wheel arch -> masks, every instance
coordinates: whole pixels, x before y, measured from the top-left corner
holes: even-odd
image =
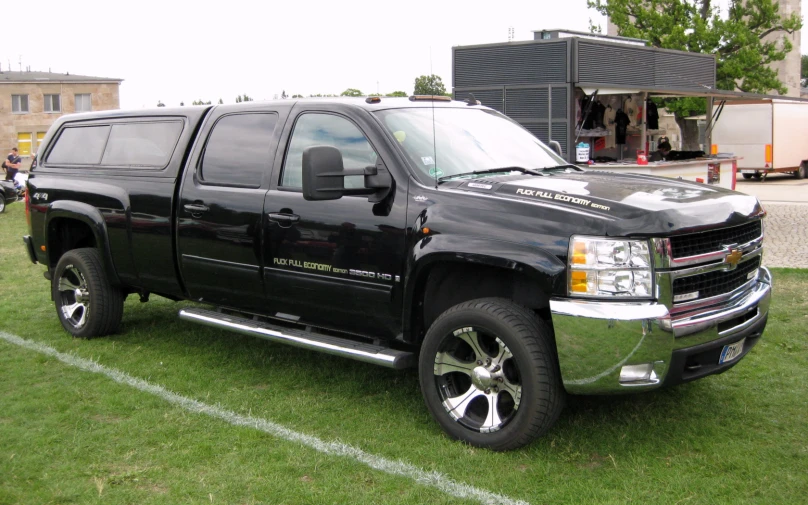
[[[405,301],[403,315],[405,341],[419,344],[430,324],[443,312],[456,304],[478,298],[497,297],[510,299],[535,311],[549,323],[549,299],[564,281],[566,267],[562,261],[547,251],[536,247],[474,238],[464,239],[442,236],[431,236],[423,239],[415,246],[405,284]]]
[[[65,252],[75,248],[91,247],[99,250],[106,274],[113,285],[120,285],[120,281],[115,270],[111,254],[106,223],[102,215],[98,209],[88,204],[80,202],[60,200],[53,203],[49,206],[44,224],[45,229],[47,262],[48,269],[53,269]]]

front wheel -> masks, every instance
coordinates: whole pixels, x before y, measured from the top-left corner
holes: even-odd
[[[552,342],[551,330],[531,311],[506,299],[490,298],[461,303],[444,312],[432,325],[426,335],[419,359],[419,375],[423,396],[431,414],[449,436],[475,446],[497,450],[511,450],[525,445],[546,432],[556,421],[563,407],[564,395]]]
[[[6,204],[5,198],[3,194],[0,194],[0,213],[4,212]]]
[[[753,174],[749,173],[743,173],[742,175],[744,179],[751,179],[753,176]]]
[[[75,337],[89,338],[106,335],[117,331],[122,318],[124,296],[122,291],[110,284],[98,251],[90,248],[68,250],[60,259],[54,271],[52,283],[52,295],[60,321],[65,329]]]
[[[804,163],[802,163],[798,169],[794,174],[797,179],[803,179],[808,178],[808,164]]]

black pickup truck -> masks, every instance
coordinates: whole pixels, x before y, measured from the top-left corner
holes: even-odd
[[[645,391],[720,373],[735,365],[757,343],[766,325],[772,278],[761,262],[764,211],[754,197],[703,184],[639,175],[621,175],[583,170],[568,163],[515,122],[477,102],[415,96],[398,99],[285,100],[228,105],[85,113],[61,117],[49,130],[39,153],[40,164],[29,176],[26,203],[30,234],[23,238],[31,261],[44,265],[59,319],[71,335],[88,338],[115,332],[120,326],[125,296],[137,293],[143,301],[151,294],[206,303],[211,309],[183,308],[178,315],[185,320],[394,368],[417,366],[427,408],[450,437],[501,451],[521,446],[548,430],[560,415],[566,394],[606,394]]]

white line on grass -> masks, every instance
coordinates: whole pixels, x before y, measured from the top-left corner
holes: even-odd
[[[265,419],[242,415],[214,405],[209,405],[172,392],[161,386],[146,381],[86,359],[60,352],[53,348],[0,330],[0,338],[15,345],[53,357],[62,362],[85,371],[103,375],[117,382],[157,396],[189,411],[206,415],[223,420],[233,425],[252,428],[289,441],[296,442],[326,454],[347,457],[362,463],[374,469],[390,474],[409,478],[422,485],[432,487],[454,497],[476,500],[484,504],[529,505],[525,502],[487,491],[456,481],[439,472],[425,470],[399,460],[391,460],[365,452],[360,449],[341,442],[328,442],[316,437],[295,431]]]

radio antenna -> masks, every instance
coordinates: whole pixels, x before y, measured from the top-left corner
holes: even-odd
[[[437,160],[436,137],[435,112],[435,103],[434,96],[435,90],[431,88],[430,92],[433,96],[430,97],[432,112],[433,141],[433,172],[435,183],[435,189],[438,189],[438,169]],[[429,79],[432,84],[434,81],[433,77],[434,77],[432,65],[432,60],[431,45],[429,49],[430,63],[430,75]]]

